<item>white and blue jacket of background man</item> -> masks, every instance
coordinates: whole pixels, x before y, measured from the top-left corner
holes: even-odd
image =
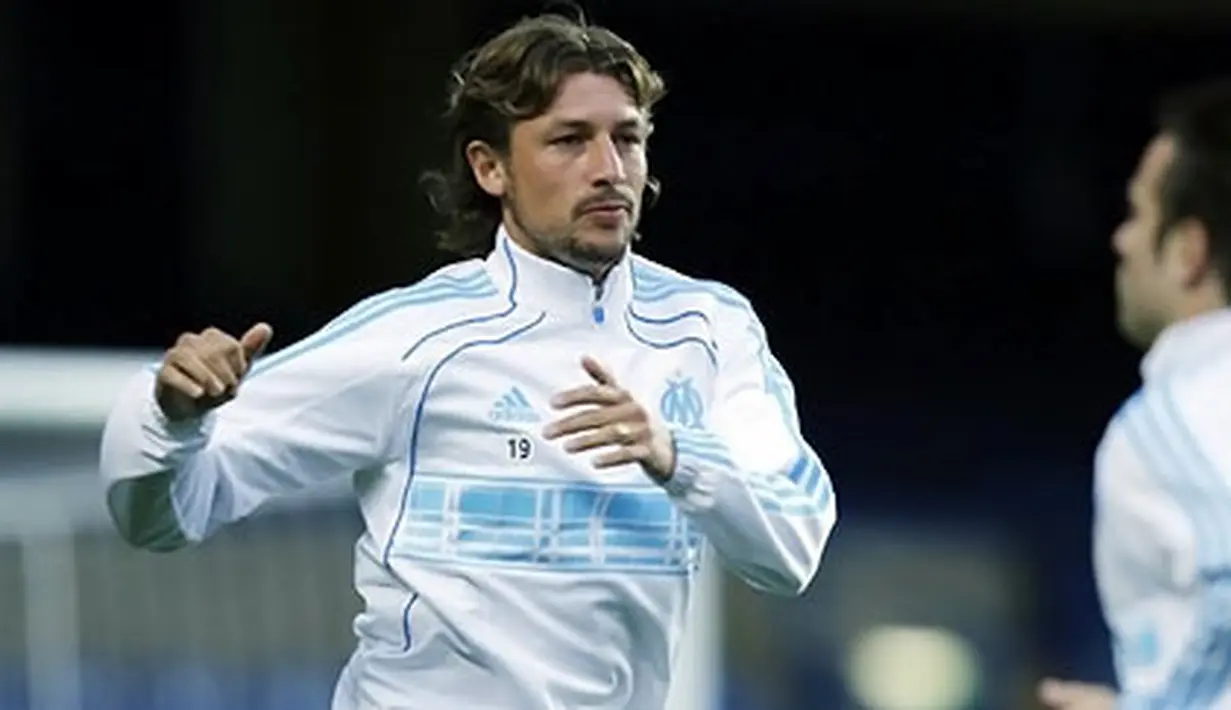
[[[1095,492],[1095,569],[1104,612],[1112,633],[1123,708],[1231,708],[1231,522],[1231,309],[1196,317],[1166,329],[1142,362],[1143,387],[1124,404],[1109,426],[1097,452]]]
[[[223,525],[242,518],[273,497],[333,479],[352,476],[366,528],[356,547],[355,584],[366,605],[353,624],[359,643],[338,681],[333,708],[661,709],[703,545],[710,545],[731,570],[755,588],[776,594],[799,595],[813,579],[836,517],[834,490],[822,463],[800,434],[791,383],[767,347],[765,333],[747,300],[725,286],[689,278],[632,254],[614,267],[600,289],[586,276],[521,251],[501,229],[490,256],[450,265],[412,286],[366,299],[308,338],[256,363],[235,399],[195,423],[168,425],[153,399],[154,372],[139,375],[109,418],[102,446],[102,467],[116,524],[130,540],[155,548],[202,540]],[[590,381],[579,361],[586,353],[598,358],[640,403],[657,411],[676,436],[677,467],[668,484],[657,486],[637,464],[597,471],[589,454],[571,455],[539,435],[552,416],[550,396]],[[161,515],[135,516],[130,479],[173,471]]]

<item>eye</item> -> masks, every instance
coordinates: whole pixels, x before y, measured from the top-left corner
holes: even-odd
[[[552,145],[571,146],[579,145],[584,143],[584,138],[578,134],[568,134],[554,138],[550,141]]]

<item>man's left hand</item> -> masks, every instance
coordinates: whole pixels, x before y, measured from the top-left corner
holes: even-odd
[[[1040,701],[1047,707],[1056,710],[1113,710],[1116,705],[1117,695],[1113,689],[1103,686],[1078,682],[1053,679],[1045,679],[1039,686],[1038,693]]]
[[[598,468],[608,468],[635,462],[640,463],[651,477],[661,483],[671,478],[676,463],[672,434],[624,389],[620,387],[612,373],[594,358],[587,356],[580,362],[593,383],[566,391],[554,396],[550,404],[559,411],[589,405],[587,409],[555,421],[544,429],[543,435],[548,441],[576,434],[563,446],[568,453],[578,453],[606,446],[617,447],[596,457],[593,464]]]

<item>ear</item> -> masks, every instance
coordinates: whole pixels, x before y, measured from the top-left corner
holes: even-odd
[[[483,191],[494,197],[500,198],[504,196],[508,189],[508,179],[505,163],[501,155],[485,141],[474,140],[467,145],[465,151],[465,156],[477,183]]]
[[[1176,279],[1188,286],[1194,286],[1207,276],[1211,267],[1208,230],[1200,220],[1189,218],[1181,221],[1173,226],[1166,238],[1164,248],[1166,263]]]

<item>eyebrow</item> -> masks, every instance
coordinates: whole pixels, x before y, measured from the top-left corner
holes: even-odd
[[[571,120],[561,120],[554,123],[553,129],[557,130],[561,129],[580,130],[592,130],[594,126],[593,122],[580,119],[573,119]],[[617,122],[616,129],[627,129],[632,128],[650,130],[650,123],[646,120],[635,118],[629,118]]]

